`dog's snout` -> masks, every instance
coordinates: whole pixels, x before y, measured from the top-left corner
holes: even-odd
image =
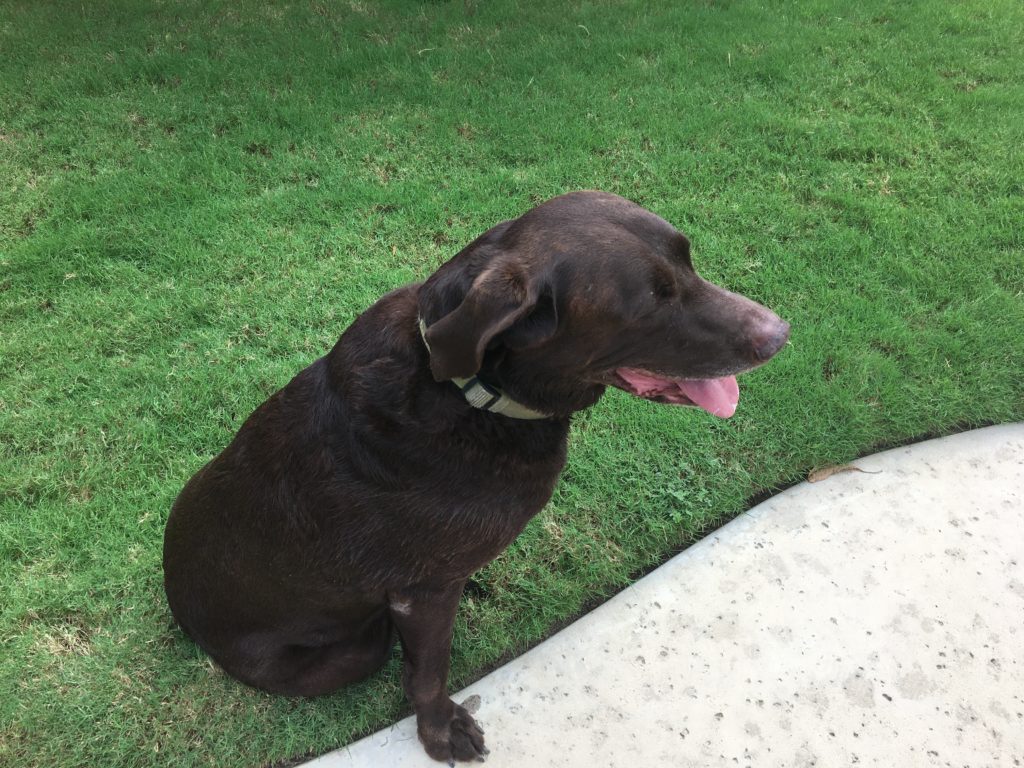
[[[774,316],[761,322],[751,337],[753,357],[759,362],[765,362],[775,355],[782,347],[789,337],[790,327],[788,323]]]

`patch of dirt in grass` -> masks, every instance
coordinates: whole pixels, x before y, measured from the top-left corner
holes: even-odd
[[[50,626],[47,631],[42,632],[36,644],[41,650],[52,658],[59,659],[71,656],[88,656],[92,650],[92,639],[95,632],[95,628],[86,623],[86,617],[74,614],[67,617],[62,621]]]

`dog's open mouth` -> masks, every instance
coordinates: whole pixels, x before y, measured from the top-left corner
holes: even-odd
[[[714,379],[677,379],[659,376],[639,369],[620,368],[615,371],[616,386],[630,393],[656,402],[699,407],[713,415],[722,418],[730,418],[737,408],[739,397],[739,389],[735,376],[730,376]]]

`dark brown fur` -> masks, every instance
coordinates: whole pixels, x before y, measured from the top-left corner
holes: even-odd
[[[451,636],[458,601],[468,576],[501,553],[548,500],[565,461],[570,415],[597,402],[621,365],[686,378],[713,378],[746,370],[770,358],[783,344],[789,327],[763,307],[703,281],[691,269],[688,240],[660,218],[619,197],[582,191],[554,199],[482,235],[422,284],[406,286],[383,297],[354,322],[327,356],[315,362],[253,412],[229,445],[189,481],[174,504],[166,531],[164,561],[167,597],[176,620],[226,671],[245,683],[286,695],[322,695],[371,674],[386,660],[397,636],[405,653],[403,681],[427,753],[439,760],[469,760],[485,753],[481,731],[446,692]],[[553,415],[543,420],[518,420],[472,408],[448,379],[476,373],[527,406]],[[417,328],[420,315],[429,327],[430,354]]]

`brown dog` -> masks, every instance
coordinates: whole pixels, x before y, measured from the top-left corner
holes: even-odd
[[[468,576],[501,553],[548,500],[564,463],[570,416],[598,401],[608,384],[658,402],[698,406],[721,417],[733,415],[739,395],[734,375],[769,360],[786,341],[789,326],[768,309],[698,278],[691,265],[689,241],[667,222],[625,199],[598,191],[560,196],[484,233],[423,283],[400,288],[379,300],[352,324],[327,356],[314,362],[252,414],[226,449],[190,479],[172,509],[165,536],[165,584],[171,610],[183,629],[228,672],[245,683],[286,695],[322,695],[371,674],[388,658],[396,633],[405,653],[403,681],[425,750],[438,761],[469,760],[486,755],[481,730],[446,694],[451,639],[458,602]]]

